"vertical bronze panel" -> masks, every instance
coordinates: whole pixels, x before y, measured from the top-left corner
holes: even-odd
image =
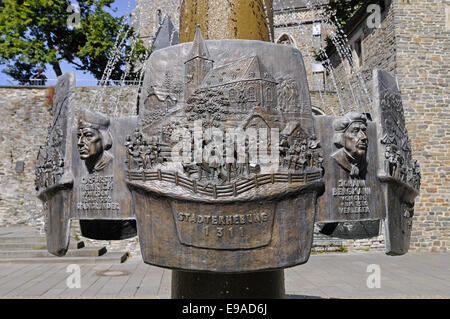
[[[58,256],[64,256],[68,249],[70,241],[70,226],[71,222],[69,218],[69,205],[71,198],[71,190],[67,189],[58,189],[60,190],[48,192],[40,198],[48,204],[48,218],[46,227],[47,249],[51,254]]]
[[[421,175],[419,163],[412,156],[412,146],[408,136],[401,94],[396,78],[387,72],[375,69],[373,73],[373,86],[374,102],[373,115],[377,125],[377,145],[380,156],[377,157],[378,163],[378,177],[382,184],[386,205],[385,231],[386,249],[386,255],[402,255],[408,252],[410,241],[414,211],[415,198],[419,195]]]
[[[272,0],[236,0],[224,1],[202,0],[183,0],[181,5],[180,16],[180,43],[193,41],[197,24],[200,25],[205,39],[240,39],[270,41],[273,39],[273,29]]]

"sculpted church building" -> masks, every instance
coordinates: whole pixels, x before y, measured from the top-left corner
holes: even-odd
[[[186,100],[198,89],[211,89],[220,88],[228,97],[232,107],[250,102],[261,106],[265,108],[275,108],[277,104],[276,97],[276,81],[256,56],[248,58],[237,60],[215,68],[214,63],[209,54],[206,43],[200,33],[197,33],[194,41],[193,48],[189,55],[189,59],[185,62]]]

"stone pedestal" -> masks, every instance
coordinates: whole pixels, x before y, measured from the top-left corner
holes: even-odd
[[[236,274],[212,273],[178,271],[174,270],[172,273],[172,299],[242,299],[247,298],[270,299],[280,299],[285,297],[284,270],[278,270]]]

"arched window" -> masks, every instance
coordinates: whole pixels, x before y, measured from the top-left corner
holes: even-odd
[[[236,100],[236,93],[235,88],[234,90],[233,88],[229,90],[229,97],[230,101],[235,102]]]
[[[266,101],[268,102],[272,102],[273,100],[273,92],[271,87],[268,87],[266,90]]]
[[[314,106],[312,106],[312,114],[315,115],[319,116],[320,115],[326,115],[326,113],[319,108]]]
[[[283,33],[276,41],[276,43],[280,44],[289,45],[295,47],[296,47],[296,44],[293,38],[289,34],[285,33]]]
[[[248,100],[252,102],[255,101],[256,101],[256,95],[255,88],[253,87],[249,87],[248,92]]]

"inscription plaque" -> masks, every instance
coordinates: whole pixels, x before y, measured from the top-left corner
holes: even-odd
[[[340,205],[338,206],[338,210],[340,214],[350,214],[354,213],[358,214],[363,213],[370,213],[369,203],[369,199],[371,195],[371,188],[366,186],[366,180],[347,180],[340,179],[338,182],[338,187],[332,188],[333,197],[340,199]]]
[[[245,249],[256,248],[268,245],[272,236],[272,232],[275,209],[275,204],[252,204],[247,207],[242,207],[232,213],[223,210],[219,207],[213,206],[197,214],[195,212],[187,212],[185,203],[175,202],[172,205],[172,210],[176,224],[177,232],[180,242],[186,245],[202,248],[213,249]]]
[[[345,239],[351,238],[356,239],[375,237],[380,234],[379,220],[383,219],[383,202],[380,198],[381,188],[376,176],[377,168],[377,162],[373,159],[377,156],[376,137],[376,127],[367,114],[351,112],[338,117],[320,116],[315,118],[316,127],[320,136],[320,141],[325,155],[323,162],[326,187],[325,193],[319,199],[317,221],[321,233],[330,236]]]
[[[36,177],[35,183],[39,198],[43,201],[48,213],[46,217],[47,246],[50,253],[61,256],[66,254],[69,245],[70,219],[80,219],[80,225],[83,236],[96,239],[122,239],[131,237],[136,235],[135,215],[131,209],[131,195],[125,183],[124,168],[125,152],[123,145],[125,138],[123,134],[132,133],[136,126],[137,118],[133,117],[117,119],[111,119],[104,115],[81,109],[79,114],[75,115],[72,100],[75,87],[75,78],[73,73],[67,73],[58,78],[52,111],[53,121],[49,127],[45,146],[40,147],[35,169]]]
[[[101,176],[97,174],[92,174],[94,176],[82,177],[79,189],[79,195],[80,201],[76,203],[77,210],[120,210],[120,204],[117,202],[113,202],[112,197],[113,192],[114,188],[114,180],[113,176]]]

